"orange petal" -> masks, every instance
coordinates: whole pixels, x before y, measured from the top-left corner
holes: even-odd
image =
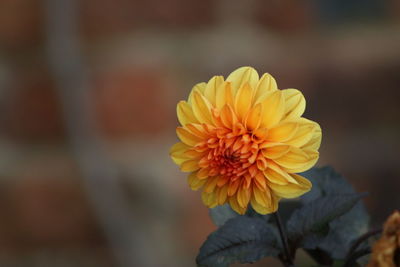
[[[249,113],[247,115],[244,124],[245,122],[245,127],[249,130],[256,130],[259,126],[261,122],[262,107],[261,103],[258,103],[255,107],[251,109]]]
[[[188,183],[189,185],[192,190],[196,191],[201,188],[205,184],[207,180],[201,180],[197,178],[196,173],[191,173],[188,177]]]
[[[186,172],[192,172],[198,170],[200,168],[198,164],[198,160],[188,160],[184,162],[183,162],[180,167],[181,171]]]
[[[176,132],[180,140],[187,145],[192,146],[194,146],[202,141],[202,139],[189,132],[188,130],[182,127],[177,127]]]
[[[238,120],[233,110],[229,105],[225,105],[221,111],[220,113],[220,117],[222,122],[225,126],[226,127],[232,129],[235,124],[236,126],[236,124]]]

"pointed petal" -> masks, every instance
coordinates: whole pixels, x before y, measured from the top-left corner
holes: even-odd
[[[315,127],[315,125],[311,124],[301,124],[303,125],[299,125],[299,127],[294,136],[289,140],[284,143],[297,147],[300,147],[308,143],[312,138],[314,133]]]
[[[290,146],[284,143],[271,143],[264,145],[262,151],[263,156],[270,159],[274,159],[282,157],[284,155],[289,152],[290,148]]]
[[[223,205],[226,201],[228,196],[227,193],[228,187],[226,186],[222,186],[224,187],[219,188],[217,195],[218,195],[218,203],[219,205]]]
[[[215,107],[216,105],[216,96],[218,87],[224,82],[224,78],[221,76],[214,76],[214,77],[210,79],[205,88],[204,93],[205,98]]]
[[[263,109],[261,126],[267,128],[271,128],[276,125],[280,122],[284,114],[285,102],[284,97],[281,91],[277,90],[270,94],[262,103]]]
[[[192,95],[192,99],[191,100],[193,113],[198,121],[202,123],[212,124],[211,111],[211,105],[207,99],[198,91],[194,91]]]
[[[229,197],[229,203],[233,210],[237,212],[237,213],[242,215],[246,212],[246,208],[241,207],[238,202],[236,196],[231,196],[233,197]]]
[[[188,176],[188,183],[191,189],[195,191],[196,191],[201,188],[205,184],[207,180],[201,180],[197,177],[195,171]]]
[[[220,116],[221,120],[225,127],[232,129],[234,125],[236,125],[238,121],[238,120],[233,110],[230,105],[225,105],[222,110],[221,109]]]
[[[276,142],[280,142],[283,143],[290,139],[294,136],[298,129],[299,125],[297,122],[284,122],[269,130],[267,138],[268,141]]]
[[[177,127],[176,132],[180,140],[185,144],[189,146],[194,146],[203,140],[197,136],[193,134],[189,131],[183,127]]]
[[[269,73],[265,73],[260,79],[256,86],[254,97],[254,102],[260,99],[265,99],[266,95],[278,89],[277,84],[275,80]]]
[[[204,191],[202,193],[202,200],[205,205],[210,208],[212,208],[218,205],[218,200],[215,192],[208,193]]]
[[[245,83],[238,91],[235,98],[235,112],[238,117],[239,121],[243,121],[243,120],[250,109],[251,105],[252,97],[252,89],[249,85],[248,83]]]
[[[185,153],[190,147],[181,142],[178,142],[171,147],[170,151],[170,155],[175,164],[179,165],[183,163],[185,161],[189,159],[189,158]]]
[[[189,123],[198,123],[198,121],[194,115],[191,106],[185,101],[180,101],[177,106],[177,116],[179,121],[182,126],[184,126]]]
[[[299,175],[295,174],[290,174],[298,183],[296,184],[280,185],[272,183],[268,183],[270,187],[277,196],[285,198],[295,198],[300,196],[307,192],[311,189],[312,185],[310,181],[303,177]]]
[[[260,102],[259,104],[255,105],[255,107],[251,109],[247,116],[245,120],[245,127],[249,130],[256,130],[259,126],[261,122],[262,116],[261,118],[262,110],[262,106]]]
[[[198,164],[198,160],[188,160],[184,162],[183,162],[180,167],[181,171],[186,172],[192,172],[198,170],[200,168]]]
[[[227,77],[226,81],[230,81],[232,84],[232,86],[234,94],[246,83],[248,83],[249,84],[251,88],[255,88],[258,82],[259,78],[257,71],[254,68],[250,67],[241,67],[234,71]]]
[[[200,83],[199,83],[194,86],[193,87],[191,91],[190,92],[188,99],[188,103],[191,105],[192,103],[193,93],[196,91],[200,92],[202,95],[204,92],[206,87],[206,83],[204,82]]]
[[[314,166],[318,159],[319,153],[315,151],[307,150],[303,150],[292,146],[290,151],[280,158],[274,160],[275,162],[289,172],[294,173],[302,172],[307,170]]]
[[[232,90],[231,83],[229,82],[224,82],[217,88],[216,97],[216,107],[219,111],[220,110],[226,105],[234,106],[233,105],[234,103]]]
[[[295,89],[284,89],[286,90],[282,90],[285,100],[285,108],[284,115],[285,119],[293,119],[301,117],[305,111],[306,103],[305,99],[303,95],[299,90]]]

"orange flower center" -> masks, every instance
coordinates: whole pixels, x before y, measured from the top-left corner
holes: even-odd
[[[218,186],[221,186],[229,182],[233,182],[241,178],[242,178],[244,185],[248,188],[250,185],[252,178],[256,176],[259,172],[261,170],[265,169],[267,163],[265,159],[261,154],[261,150],[259,148],[261,141],[250,133],[246,132],[235,136],[233,133],[228,133],[224,136],[219,138],[215,136],[209,138],[196,146],[195,150],[202,153],[203,156],[199,162],[200,170],[198,175],[202,177],[211,176],[219,176]]]

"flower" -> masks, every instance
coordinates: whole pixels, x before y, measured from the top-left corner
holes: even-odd
[[[270,74],[264,73],[260,79],[256,70],[250,67],[241,67],[230,74],[225,81],[222,76],[215,76],[206,83],[199,83],[194,86],[187,101],[180,101],[177,106],[177,115],[181,126],[175,129],[180,141],[171,147],[170,154],[173,160],[183,172],[189,172],[188,182],[192,190],[203,189],[202,198],[204,204],[210,208],[227,203],[239,214],[244,214],[249,204],[260,214],[276,212],[280,198],[295,198],[309,191],[312,185],[307,179],[295,173],[306,171],[315,164],[319,156],[318,149],[321,142],[321,128],[317,123],[301,117],[305,109],[305,100],[301,92],[295,89],[279,90],[275,80]]]
[[[379,240],[375,242],[373,246],[372,253],[370,260],[367,267],[394,267],[399,266],[400,254],[400,211],[395,211],[386,221],[383,228],[383,233]]]

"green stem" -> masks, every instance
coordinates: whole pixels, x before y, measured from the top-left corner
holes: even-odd
[[[283,263],[288,267],[294,266],[292,257],[291,256],[287,235],[285,229],[283,225],[279,214],[278,211],[274,213],[273,213],[279,232],[282,243],[282,244],[284,251],[284,255],[283,259],[284,259]]]

